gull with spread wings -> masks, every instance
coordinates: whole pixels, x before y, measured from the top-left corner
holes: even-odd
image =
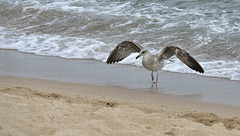
[[[130,41],[124,41],[119,44],[116,47],[110,54],[108,58],[106,63],[109,64],[113,64],[118,62],[124,59],[132,53],[139,53],[139,55],[135,58],[137,59],[141,56],[143,56],[142,63],[145,68],[150,71],[152,71],[151,76],[153,83],[154,81],[153,71],[157,73],[156,82],[154,83],[157,83],[158,79],[158,71],[162,69],[166,63],[165,64],[165,60],[167,60],[174,55],[176,55],[179,60],[180,60],[189,67],[194,70],[200,73],[204,73],[204,71],[200,64],[184,50],[180,49],[179,47],[171,46],[167,46],[164,48],[163,48],[161,52],[157,54],[152,54],[147,50],[136,44]]]

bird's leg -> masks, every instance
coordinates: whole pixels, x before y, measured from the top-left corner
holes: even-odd
[[[157,72],[156,83],[157,85],[158,79],[158,70]]]
[[[153,83],[154,81],[154,79],[153,72],[152,70],[151,76]]]

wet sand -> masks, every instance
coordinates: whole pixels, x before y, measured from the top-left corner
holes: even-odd
[[[140,92],[144,91],[152,94],[172,96],[194,101],[221,104],[240,107],[240,81],[231,81],[226,79],[212,78],[195,75],[174,73],[162,71],[159,72],[159,82],[157,87],[151,83],[150,72],[141,67],[138,67],[126,65],[106,65],[106,63],[91,60],[63,59],[56,57],[45,57],[22,53],[16,51],[0,50],[0,75],[6,75],[51,80],[85,84],[105,86],[112,86],[136,90]]]

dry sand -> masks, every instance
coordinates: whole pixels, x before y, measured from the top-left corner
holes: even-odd
[[[122,96],[118,99],[110,94],[104,98],[100,93],[115,91],[124,91],[124,89],[111,87],[106,87],[66,83],[43,80],[19,78],[14,77],[0,76],[0,135],[3,136],[43,136],[47,135],[62,136],[96,136],[100,135],[119,136],[147,136],[145,135],[167,136],[240,136],[240,117],[229,114],[224,115],[224,107],[221,112],[211,112],[204,110],[199,110],[170,105],[166,105],[157,103],[136,100],[134,96],[132,100],[121,99]],[[98,95],[95,91],[99,90]]]

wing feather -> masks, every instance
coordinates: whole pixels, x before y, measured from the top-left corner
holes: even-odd
[[[158,55],[158,59],[161,60],[165,59],[166,60],[173,56],[174,55],[176,55],[179,60],[180,60],[189,67],[194,70],[201,73],[204,73],[204,71],[200,64],[188,53],[186,51],[174,46],[168,46],[164,48]]]
[[[113,64],[118,62],[124,59],[132,53],[139,52],[141,51],[142,47],[130,41],[124,41],[122,42],[115,47],[117,48],[113,49],[113,50],[110,54],[108,58],[106,63],[109,64]]]
[[[166,60],[173,56],[174,54],[175,56],[175,51],[177,47],[171,46],[167,46],[163,49],[162,50],[158,55],[159,60],[165,59]]]

